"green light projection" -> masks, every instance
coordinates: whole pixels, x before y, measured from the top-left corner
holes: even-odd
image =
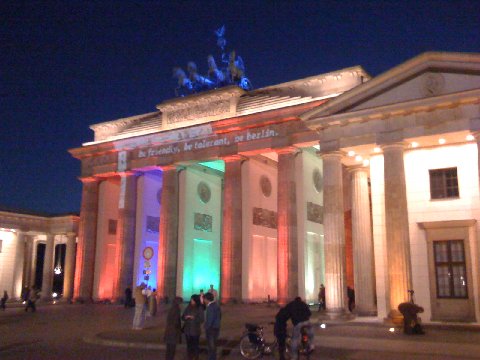
[[[220,276],[219,272],[220,266],[219,256],[214,255],[214,247],[211,240],[199,239],[195,238],[193,241],[193,248],[190,254],[191,256],[191,266],[184,266],[183,289],[184,296],[188,298],[193,294],[198,294],[200,289],[202,289],[206,292],[212,283],[217,290],[219,288]],[[187,264],[187,259],[185,259]]]
[[[216,170],[223,172],[225,172],[225,164],[223,160],[214,160],[216,161],[202,162],[198,164]]]

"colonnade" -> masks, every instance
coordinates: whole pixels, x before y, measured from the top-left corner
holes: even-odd
[[[409,250],[408,218],[402,144],[383,145],[385,189],[385,225],[387,236],[387,246],[390,310],[396,309],[397,305],[407,299],[407,290],[411,288],[411,270]],[[344,208],[344,153],[340,151],[320,153],[323,163],[324,231],[325,280],[327,309],[334,317],[345,312],[347,299]],[[297,204],[295,176],[295,155],[300,149],[289,147],[278,151],[278,255],[277,282],[278,300],[281,304],[298,295],[299,288],[297,210],[302,204]],[[357,313],[370,316],[376,312],[375,297],[374,253],[367,167],[351,167],[352,240]],[[241,300],[242,258],[242,211],[241,164],[246,159],[238,155],[224,158],[225,163],[222,225],[221,296],[223,302]],[[163,172],[163,183],[161,193],[162,212],[160,217],[157,289],[160,296],[175,296],[176,263],[178,240],[178,173],[174,165],[164,167],[158,166]],[[83,186],[74,298],[92,299],[93,288],[98,199],[100,177],[82,178]],[[116,236],[117,252],[116,297],[121,298],[123,291],[133,280],[133,256],[135,240],[136,173],[120,173],[121,185],[118,218],[118,230]],[[47,248],[52,240],[47,239]],[[47,281],[50,274],[44,274]]]

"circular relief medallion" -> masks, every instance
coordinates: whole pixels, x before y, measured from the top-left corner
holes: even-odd
[[[422,90],[424,95],[427,96],[432,96],[440,94],[444,87],[444,82],[445,82],[444,78],[441,74],[437,73],[428,73],[423,76],[422,83],[423,87]]]
[[[263,194],[265,197],[269,197],[271,194],[272,189],[272,185],[270,180],[267,176],[263,175],[262,175],[260,179],[260,184],[261,190]]]
[[[211,197],[211,192],[210,188],[205,182],[201,181],[198,185],[197,188],[197,192],[200,199],[203,203],[208,203]]]
[[[152,259],[153,255],[154,255],[154,251],[152,247],[145,247],[143,251],[143,255],[144,259],[148,261],[148,260]]]
[[[317,168],[315,169],[314,170],[312,175],[313,177],[313,182],[315,190],[320,193],[322,191],[323,187],[323,180],[322,175],[319,169]]]
[[[157,200],[157,201],[161,206],[161,201],[162,189],[159,189],[157,192],[156,196]]]

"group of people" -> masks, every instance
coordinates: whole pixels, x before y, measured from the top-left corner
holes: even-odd
[[[132,292],[128,287],[125,291],[126,296],[125,303],[125,307],[130,307],[135,306],[135,312],[132,329],[139,330],[143,329],[143,326],[146,316],[155,316],[157,311],[157,304],[156,289],[152,289],[151,287],[146,285],[145,283],[141,283],[140,285],[136,287],[133,293],[133,298],[132,296]]]
[[[216,360],[216,345],[220,330],[221,312],[220,308],[217,302],[218,297],[218,293],[214,286],[210,284],[210,288],[206,294],[202,289],[199,294],[192,295],[188,304],[182,314],[180,306],[183,302],[182,297],[175,297],[172,302],[167,315],[166,324],[164,335],[164,341],[167,347],[166,352],[166,360],[174,359],[176,350],[176,345],[181,342],[184,333],[187,346],[188,359],[198,359],[199,355],[199,342],[201,333],[202,323],[204,328],[207,341],[208,351],[208,360]],[[125,292],[125,307],[135,306],[135,312],[132,329],[137,330],[142,329],[147,314],[154,316],[156,312],[157,301],[155,289],[151,289],[142,283],[133,290],[133,294],[129,288]]]
[[[318,300],[319,306],[318,310],[319,312],[325,310],[326,310],[326,303],[325,288],[324,284],[321,284],[320,287],[318,295]],[[353,288],[349,286],[347,286],[347,287],[348,308],[351,313],[355,308],[355,292]]]
[[[205,332],[205,336],[207,341],[208,355],[209,360],[216,360],[217,342],[219,336],[221,320],[221,310],[214,292],[209,291],[202,297],[197,294],[192,295],[188,304],[182,314],[180,308],[182,302],[182,298],[176,297],[168,312],[164,338],[167,347],[166,354],[166,360],[174,360],[176,344],[181,343],[182,333],[185,335],[188,358],[196,360],[199,358],[199,342],[201,333],[202,323]]]

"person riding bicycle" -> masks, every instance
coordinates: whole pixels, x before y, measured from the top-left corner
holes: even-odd
[[[285,308],[288,313],[294,327],[292,336],[291,351],[292,358],[295,359],[297,355],[297,351],[300,340],[301,333],[301,329],[305,326],[310,340],[310,351],[313,351],[314,347],[313,342],[314,332],[309,320],[311,315],[311,312],[308,306],[300,297],[296,297],[293,301],[287,304]]]

